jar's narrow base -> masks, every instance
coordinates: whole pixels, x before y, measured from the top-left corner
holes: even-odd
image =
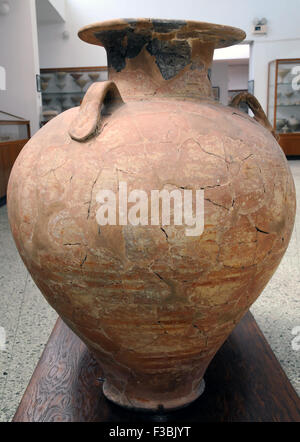
[[[109,382],[105,381],[103,385],[103,392],[106,398],[112,402],[124,408],[136,411],[158,413],[163,413],[177,410],[186,407],[199,398],[204,391],[205,387],[205,383],[204,379],[202,379],[197,389],[188,395],[174,399],[160,401],[150,400],[144,400],[126,396],[117,391]]]

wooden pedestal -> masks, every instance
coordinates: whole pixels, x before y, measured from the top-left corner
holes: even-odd
[[[256,323],[249,311],[234,330],[212,361],[205,375],[206,388],[201,397],[187,408],[165,415],[155,415],[128,411],[109,402],[102,392],[101,372],[97,364],[81,340],[59,319],[56,324],[17,411],[14,417],[14,422],[133,422],[137,423],[142,422],[224,422],[276,422],[300,422],[300,399],[291,385]]]

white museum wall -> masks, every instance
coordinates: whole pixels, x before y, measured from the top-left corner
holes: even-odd
[[[228,103],[228,91],[233,90],[248,89],[248,76],[249,66],[247,60],[241,60],[242,64],[238,64],[235,60],[225,61],[218,60],[213,62],[212,67],[212,77],[211,75],[212,86],[218,86],[220,89],[220,102],[225,105],[229,104]]]
[[[289,0],[288,4],[278,0],[226,0],[213,0],[209,2],[205,0],[184,0],[153,0],[149,2],[140,0],[71,0],[66,0],[65,23],[40,25],[38,29],[41,67],[60,67],[106,65],[106,54],[104,48],[86,44],[78,39],[77,32],[82,26],[98,21],[123,17],[151,17],[199,20],[224,24],[239,27],[247,32],[247,41],[253,41],[252,59],[250,65],[250,79],[254,79],[255,93],[265,109],[267,97],[267,76],[268,62],[273,59],[280,58],[300,57],[300,0]],[[266,17],[268,21],[268,35],[252,35],[252,22],[255,17],[261,18]],[[67,40],[63,40],[62,35],[63,30],[68,30],[71,37]]]
[[[249,65],[247,64],[236,64],[230,65],[229,63],[228,70],[228,90],[247,90],[248,88],[248,79]]]
[[[36,76],[39,72],[38,45],[37,40],[35,0],[9,0],[10,10],[8,15],[0,16],[0,66],[4,66],[6,73],[6,90],[0,90],[0,109],[7,112],[18,115],[31,121],[31,132],[34,133],[39,127],[40,96],[37,92],[36,83]]]
[[[211,82],[213,87],[218,87],[220,88],[219,95],[219,100],[221,104],[227,105],[228,99],[228,63],[226,62],[219,61],[217,62],[213,62],[212,69],[211,78]]]

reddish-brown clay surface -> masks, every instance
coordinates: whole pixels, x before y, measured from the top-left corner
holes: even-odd
[[[105,374],[104,392],[111,399],[124,406],[150,409],[179,407],[195,399],[201,391],[203,375],[211,359],[237,323],[261,292],[276,269],[288,245],[295,217],[295,194],[293,180],[283,152],[270,132],[251,118],[237,110],[206,100],[160,97],[123,103],[102,116],[96,130],[84,142],[72,139],[68,131],[78,119],[79,108],[70,109],[52,120],[37,133],[24,148],[16,162],[10,178],[8,196],[10,225],[20,254],[39,289],[73,331],[79,335],[96,356]],[[185,236],[185,226],[98,226],[96,219],[97,204],[96,195],[101,189],[111,189],[118,195],[120,181],[128,183],[128,190],[141,189],[149,193],[154,189],[204,189],[205,226],[202,236]]]

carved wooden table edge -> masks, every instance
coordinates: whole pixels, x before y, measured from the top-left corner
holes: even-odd
[[[206,384],[205,390],[199,399],[185,409],[162,415],[133,412],[114,405],[105,398],[102,392],[102,381],[100,368],[82,341],[59,318],[56,323],[13,419],[14,422],[167,422],[300,422],[300,400],[250,312],[248,312],[240,322],[215,356],[204,377]]]

